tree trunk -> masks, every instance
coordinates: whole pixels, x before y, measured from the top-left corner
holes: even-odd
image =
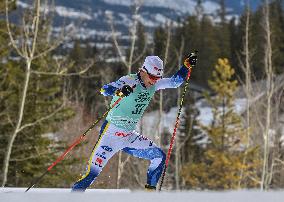
[[[272,97],[274,89],[273,75],[272,64],[272,53],[271,34],[269,18],[269,5],[267,0],[265,2],[264,12],[265,38],[266,47],[265,45],[265,50],[264,65],[267,78],[266,85],[266,117],[265,130],[263,136],[264,142],[263,163],[261,182],[261,190],[268,189],[269,169],[268,171],[269,163],[269,145],[270,137],[269,137],[271,125],[271,115],[272,111],[271,107]]]
[[[7,181],[7,177],[8,173],[10,159],[12,150],[13,144],[18,134],[18,130],[20,129],[22,122],[23,118],[24,110],[26,99],[27,93],[30,77],[30,73],[31,73],[30,69],[31,65],[31,61],[29,60],[27,60],[26,65],[25,84],[24,82],[23,93],[21,99],[20,107],[19,111],[19,115],[16,127],[12,135],[9,140],[6,151],[7,151],[4,158],[3,167],[3,172],[2,187],[4,187]]]

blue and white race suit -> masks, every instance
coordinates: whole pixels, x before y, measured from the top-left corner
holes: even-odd
[[[139,158],[150,160],[150,163],[147,174],[147,184],[151,186],[156,186],[163,170],[166,156],[164,152],[151,140],[135,131],[136,124],[140,119],[154,94],[158,90],[169,88],[177,88],[183,83],[186,78],[188,71],[186,67],[182,66],[171,78],[164,78],[157,81],[153,86],[146,88],[141,79],[139,74],[133,74],[122,77],[117,81],[103,86],[101,91],[104,96],[114,96],[111,105],[120,97],[115,96],[116,90],[120,89],[125,85],[129,85],[135,89],[129,96],[123,98],[109,113],[104,123],[101,128],[99,139],[96,144],[93,150],[88,163],[86,174],[73,185],[72,190],[75,191],[84,191],[87,187],[91,185],[100,173],[107,162],[114,154],[121,150],[129,154]]]

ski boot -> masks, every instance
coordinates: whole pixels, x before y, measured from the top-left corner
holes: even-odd
[[[146,184],[145,187],[145,191],[152,192],[156,191],[156,187],[154,186],[152,186],[148,184]]]

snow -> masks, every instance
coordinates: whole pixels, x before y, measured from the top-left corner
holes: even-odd
[[[96,37],[101,37],[105,40],[107,40],[111,39],[111,31],[102,30],[96,29],[92,29],[85,27],[77,27],[72,23],[65,27],[65,30],[70,33],[72,30],[72,36],[75,36],[76,38],[85,39]],[[56,34],[60,34],[62,31],[62,27],[53,27],[53,32]],[[117,31],[115,33],[117,37],[121,37],[122,36],[122,32]],[[102,42],[102,46],[105,47],[103,43]],[[109,43],[111,43],[110,41]]]
[[[200,107],[198,108],[200,112],[200,113],[198,117],[197,118],[200,122],[201,124],[209,126],[213,119],[213,115],[211,107]]]
[[[118,13],[118,16],[122,19],[120,20],[116,19],[115,24],[118,24],[127,25],[132,23],[132,20],[129,18],[132,16],[128,15],[127,15],[123,13]]]
[[[18,2],[17,0],[16,5],[25,9],[31,7],[29,5],[23,2],[19,1]]]
[[[170,19],[165,17],[165,16],[160,14],[156,14],[155,16],[155,20],[161,24],[164,24],[172,20],[170,20]]]
[[[153,21],[144,17],[139,16],[141,17],[139,19],[142,24],[147,27],[152,27],[152,28],[157,26],[157,24]]]
[[[193,0],[180,0],[176,1],[170,0],[154,0],[156,1],[150,0],[144,0],[142,6],[156,7],[160,7],[173,9],[177,11],[181,11],[185,13],[190,12],[188,13],[193,13],[195,9],[196,2]],[[205,13],[211,13],[216,11],[219,7],[217,3],[210,1],[206,0],[208,1],[204,1],[204,7]],[[136,1],[130,0],[102,0],[105,2],[114,5],[120,5],[127,6],[134,5],[132,4]]]
[[[74,9],[68,8],[61,6],[56,6],[55,9],[56,12],[59,16],[72,18],[77,19],[77,18],[85,20],[91,20],[92,18],[92,16],[87,14],[83,12],[77,11]]]
[[[151,139],[155,140],[155,139],[160,137],[157,137],[157,136],[159,121],[159,112],[157,111],[151,111],[153,112],[146,113],[143,116],[142,122],[143,122],[143,134]],[[177,107],[173,107],[168,113],[164,113],[161,119],[162,128],[162,132],[167,132],[171,134],[173,132],[175,124],[177,113]],[[138,130],[140,127],[140,125],[141,123],[138,123],[137,128]]]
[[[247,99],[245,98],[239,98],[235,100],[235,109],[238,114],[242,114],[246,109]]]
[[[201,101],[197,102],[197,104],[196,105],[200,112],[200,114],[197,118],[201,124],[205,125],[207,126],[211,124],[213,119],[213,115],[212,110],[210,106],[203,106],[204,104],[202,99]],[[245,98],[236,98],[234,104],[234,108],[235,112],[239,114],[240,116],[246,109],[246,105],[247,99]],[[221,108],[220,109],[221,111]]]
[[[66,17],[74,19],[88,20],[92,20],[92,16],[83,12],[79,11],[76,10],[72,8],[68,8],[61,6],[55,6],[55,11],[58,15],[62,17]],[[17,6],[18,6],[25,9],[31,7],[30,5],[21,1],[18,1],[16,2]],[[41,9],[42,12],[50,12],[50,8],[49,7],[47,8],[43,6]]]
[[[276,202],[282,202],[284,197],[284,191],[271,191],[263,192],[255,190],[227,191],[220,192],[200,191],[188,191],[176,192],[172,191],[152,192],[132,191],[126,190],[113,190],[92,189],[88,190],[84,193],[70,193],[70,189],[32,189],[28,192],[24,193],[25,188],[0,188],[0,201],[11,202],[29,202],[33,201],[44,202],[56,201],[65,202],[88,202],[92,201],[97,202],[101,201],[106,202],[146,202],[159,201],[164,202],[168,201],[183,202],[189,201],[200,202],[263,202],[271,201]]]
[[[156,142],[158,141],[160,137],[158,137],[159,117],[159,111],[153,111],[151,112],[145,113],[143,116],[142,122],[143,126],[142,132],[143,134]],[[173,133],[177,115],[178,109],[177,107],[172,107],[168,113],[163,113],[163,115],[161,119],[161,130],[163,134],[166,133],[172,134]],[[206,104],[205,100],[200,100],[200,101],[196,103],[196,108],[197,107],[200,113],[197,118],[198,121],[202,124],[206,126],[208,126],[212,123],[213,119],[213,117],[212,108]],[[244,98],[236,98],[234,104],[236,113],[240,114],[240,115],[245,112],[246,106],[246,99]],[[209,137],[205,134],[201,134],[200,139],[195,141],[199,145],[203,146],[209,142]],[[141,125],[140,121],[137,125],[137,131],[140,131],[140,123]],[[270,134],[274,133],[270,130]],[[181,127],[179,124],[179,128]]]

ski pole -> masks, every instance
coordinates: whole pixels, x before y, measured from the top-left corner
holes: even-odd
[[[105,117],[111,109],[117,105],[122,99],[124,97],[120,97],[112,106],[108,108],[106,112],[93,123],[81,136],[74,141],[62,155],[58,157],[56,161],[53,162],[41,176],[35,179],[33,183],[29,186],[25,192],[29,191],[29,189],[36,185],[55,165],[64,159],[65,156],[77,145],[85,138],[88,133],[89,132]]]
[[[168,165],[172,150],[176,134],[177,129],[179,124],[180,118],[179,119],[181,112],[184,101],[185,95],[189,84],[189,80],[191,75],[192,66],[190,65],[186,79],[186,83],[184,87],[183,93],[181,99],[180,106],[178,112],[174,129],[171,139],[170,144],[170,146],[168,150],[166,159],[164,167],[160,184],[159,191],[161,191],[161,190]],[[197,56],[197,51],[195,51],[194,55]]]

